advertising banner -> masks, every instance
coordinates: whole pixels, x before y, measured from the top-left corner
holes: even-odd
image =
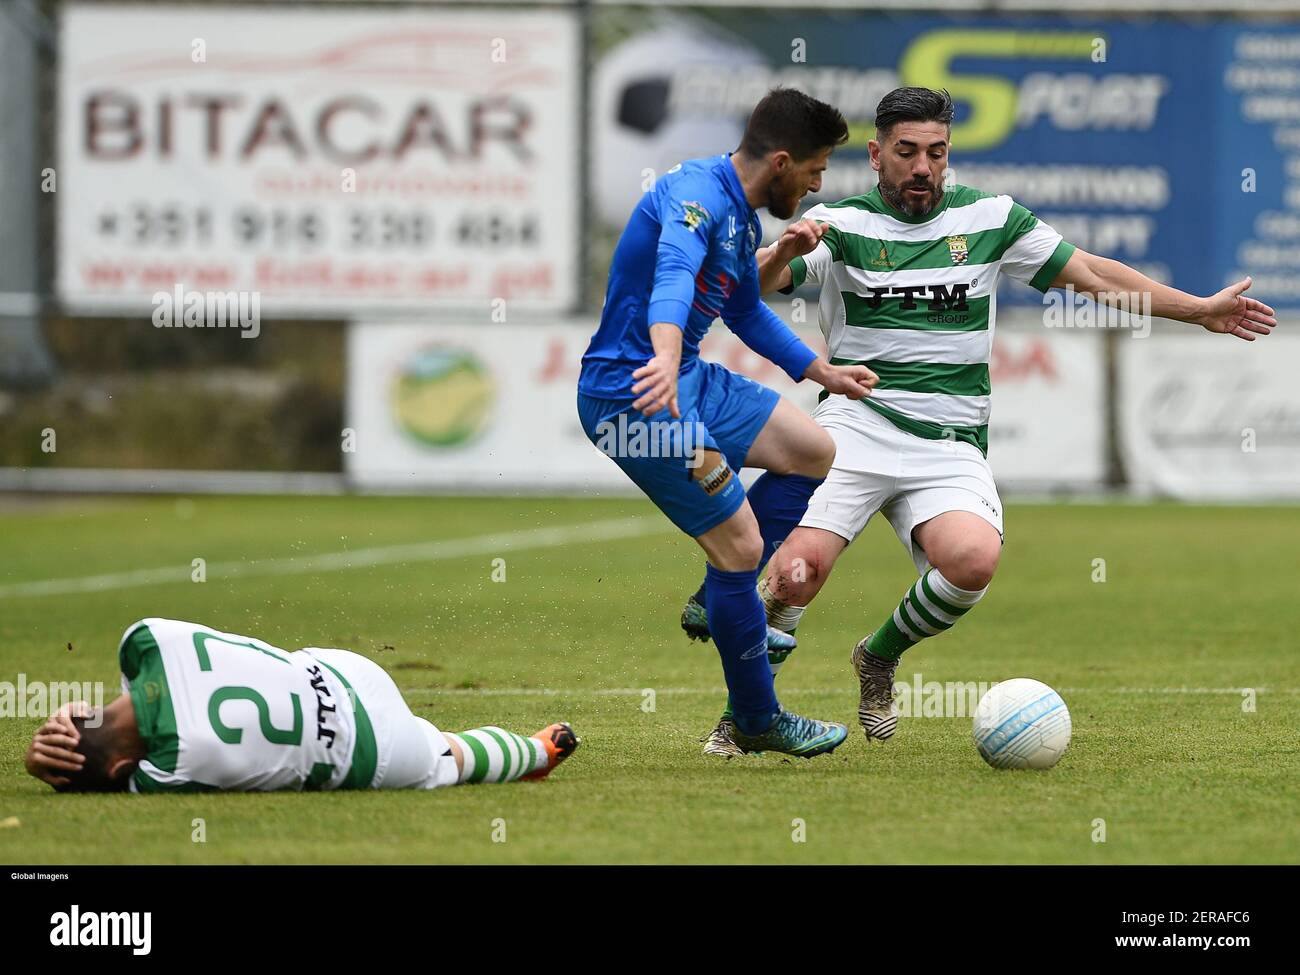
[[[72,306],[95,310],[147,310],[156,291],[257,292],[263,313],[340,315],[361,308],[489,308],[494,301],[545,311],[569,310],[577,300],[580,208],[578,152],[581,63],[578,26],[573,11],[297,7],[121,6],[73,5],[64,10],[60,54],[59,293]]]
[[[1193,329],[1186,335],[1155,334],[1146,340],[1122,343],[1120,360],[1120,431],[1122,452],[1129,480],[1137,491],[1188,499],[1300,498],[1300,401],[1295,378],[1300,371],[1300,338],[1278,332],[1251,344]]]
[[[770,87],[780,84],[799,88],[838,107],[850,123],[851,141],[833,155],[821,192],[808,205],[868,193],[876,182],[866,154],[880,97],[900,85],[948,89],[957,107],[951,136],[950,179],[988,192],[1011,195],[1081,248],[1123,261],[1183,290],[1207,295],[1249,272],[1256,279],[1251,294],[1277,307],[1300,307],[1300,46],[1300,29],[1293,23],[1151,18],[1137,22],[1094,17],[957,15],[918,16],[851,11],[675,11],[638,19],[623,11],[601,9],[599,37],[613,38],[599,50],[593,78],[593,200],[605,224],[619,229],[647,181],[682,159],[734,150],[749,112]],[[1002,301],[1039,302],[1037,292],[1005,279]]]
[[[633,484],[585,437],[575,407],[579,362],[597,323],[584,320],[549,324],[445,326],[418,322],[359,322],[349,327],[346,419],[353,449],[345,451],[347,474],[356,487],[386,490],[493,490],[545,493],[590,490],[636,493]],[[1086,488],[1103,478],[1102,369],[1098,334],[998,333],[990,368],[994,390],[989,457],[998,480],[1030,487]],[[821,388],[810,382],[795,383],[724,328],[717,325],[702,344],[702,355],[776,390],[807,411],[814,409]],[[800,326],[801,337],[820,352],[825,348],[815,327]]]

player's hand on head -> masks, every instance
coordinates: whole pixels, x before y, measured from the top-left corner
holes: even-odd
[[[667,407],[673,419],[680,418],[677,396],[677,385],[680,363],[674,356],[656,356],[632,373],[632,377],[636,381],[630,391],[639,398],[633,402],[633,408],[650,417]]]
[[[54,713],[55,717],[61,716],[80,717],[90,717],[92,713],[92,706],[89,702],[82,700],[64,702]]]
[[[1248,297],[1243,293],[1251,286],[1252,280],[1249,276],[1223,289],[1207,299],[1205,311],[1197,318],[1197,322],[1211,332],[1231,335],[1247,341],[1254,341],[1256,334],[1268,335],[1277,323],[1273,308],[1253,298]]]
[[[57,774],[61,771],[78,771],[84,765],[85,757],[75,750],[79,742],[79,734],[72,725],[68,713],[57,713],[38,729],[25,757],[25,765],[29,774],[54,786],[66,785],[69,779]]]
[[[76,717],[89,718],[93,712],[92,706],[88,701],[79,700],[66,702],[59,707],[51,716],[51,720],[59,720],[67,729],[73,729],[72,718]]]

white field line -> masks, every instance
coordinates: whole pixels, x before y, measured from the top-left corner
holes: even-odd
[[[671,524],[662,519],[636,518],[595,521],[583,524],[498,533],[464,538],[366,548],[348,551],[239,562],[208,563],[206,571],[207,580],[320,573],[399,563],[434,562],[479,555],[500,555],[513,552],[640,537],[672,530]],[[25,582],[0,585],[0,598],[43,596],[101,592],[139,586],[190,581],[192,568],[187,564],[90,576]]]
[[[663,688],[648,685],[643,688],[468,688],[410,687],[403,688],[403,693],[415,695],[490,697],[551,697],[555,696],[594,697],[608,697],[641,696],[650,689],[657,695],[687,695],[726,696],[726,687],[702,688],[677,687]],[[1144,688],[1069,687],[1058,689],[1062,695],[1089,693],[1132,695],[1190,695],[1194,694],[1239,695],[1248,688],[1194,688],[1188,687]],[[780,687],[781,695],[840,695],[853,692],[847,683],[841,688],[800,688]],[[1258,694],[1300,695],[1300,688],[1276,688],[1260,687],[1249,689]]]

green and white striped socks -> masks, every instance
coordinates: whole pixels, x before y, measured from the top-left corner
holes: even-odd
[[[768,624],[774,628],[791,635],[795,633],[806,607],[790,606],[780,601],[772,594],[765,578],[759,583],[758,591],[765,608]],[[786,660],[794,650],[780,651],[769,650],[768,655],[769,667],[774,679],[778,674]]]
[[[866,647],[871,654],[884,659],[897,660],[905,650],[926,638],[947,631],[984,596],[988,589],[972,591],[959,588],[942,576],[937,569],[930,567],[913,585],[888,620],[873,633]]]
[[[490,726],[447,735],[459,743],[463,758],[458,784],[487,782],[500,783],[513,781],[529,773],[546,767],[549,760],[544,744],[537,739],[518,735],[495,726]]]

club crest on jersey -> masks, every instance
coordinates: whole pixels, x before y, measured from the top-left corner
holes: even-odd
[[[968,248],[967,237],[964,235],[947,236],[946,240],[949,247],[951,259],[954,265],[961,265],[966,263],[968,258]]]
[[[710,218],[708,211],[698,202],[692,201],[682,201],[682,206],[684,213],[683,222],[686,227],[693,232]]]

